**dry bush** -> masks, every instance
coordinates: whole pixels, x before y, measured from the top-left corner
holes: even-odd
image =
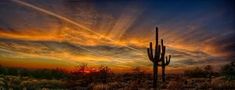
[[[176,81],[170,81],[168,86],[167,89],[174,90],[182,90],[183,88],[183,83]]]
[[[234,90],[235,88],[235,80],[231,81],[224,79],[226,77],[218,77],[212,80],[212,88],[218,90]]]
[[[101,84],[97,84],[93,86],[92,90],[110,90],[110,86],[107,84],[99,83]]]

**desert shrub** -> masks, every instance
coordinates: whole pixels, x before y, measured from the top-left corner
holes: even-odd
[[[212,89],[215,90],[234,90],[235,88],[235,81],[229,81],[224,79],[224,77],[218,77],[214,79],[213,78],[212,85]]]
[[[232,63],[224,65],[221,69],[221,75],[222,73],[223,77],[224,75],[227,80],[235,80],[235,62],[232,62]]]
[[[111,74],[111,69],[109,67],[101,65],[99,68],[99,69],[97,73],[97,77],[96,77],[98,80],[98,82],[108,83],[107,82]]]
[[[65,88],[65,82],[60,80],[53,80],[39,79],[41,80],[37,79],[29,79],[31,80],[27,80],[23,81],[19,84],[20,86],[30,90],[35,90],[36,89],[43,88],[54,89]]]
[[[53,79],[65,79],[69,77],[68,72],[67,74],[64,70],[60,69],[56,68],[58,69],[39,69],[33,70],[22,68],[16,68],[4,67],[0,66],[0,74],[5,75],[21,76],[29,76],[34,78],[38,78]]]
[[[133,74],[134,78],[134,79],[141,80],[144,78],[145,78],[145,74],[143,70],[142,71],[140,67],[135,67],[134,69],[133,67],[133,72],[132,72],[134,75]]]
[[[211,80],[212,76],[213,72],[214,74],[213,69],[211,65],[206,65],[204,68],[205,73],[207,77]]]
[[[195,67],[197,68],[186,70],[184,71],[184,75],[190,77],[208,77],[208,75],[207,71],[204,70],[198,67]]]
[[[101,84],[97,84],[93,86],[92,90],[110,90],[111,89],[109,85],[107,84],[99,83]]]
[[[170,90],[182,90],[183,88],[183,84],[185,83],[176,81],[170,81],[168,87],[166,87]]]
[[[68,76],[69,75],[61,70],[57,69],[50,70],[52,69],[41,69],[39,70],[34,70],[30,72],[29,72],[31,77],[36,78],[52,79],[66,79]]]
[[[87,64],[81,64],[77,66],[76,66],[74,70],[71,72],[70,71],[71,76],[70,79],[77,80],[78,79],[82,79],[86,77],[86,73],[88,72],[86,72],[88,68]]]

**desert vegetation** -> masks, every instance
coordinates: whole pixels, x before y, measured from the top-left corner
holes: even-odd
[[[146,90],[152,89],[153,78],[151,73],[144,72],[140,67],[136,67],[132,69],[132,72],[124,73],[113,73],[111,69],[106,66],[102,66],[98,67],[94,70],[87,72],[89,66],[85,65],[81,65],[76,67],[76,71],[71,71],[69,72],[62,69],[42,69],[32,70],[21,68],[12,68],[0,66],[0,88],[5,89],[12,89],[16,90],[23,89],[29,90],[40,89],[64,89],[85,90],[135,90],[139,89]],[[165,83],[163,82],[161,77],[159,77],[158,85],[158,89],[172,90],[177,89],[175,90],[190,89],[201,89],[206,90],[204,89],[227,90],[235,90],[235,78],[234,80],[235,66],[231,63],[221,66],[221,71],[217,72],[213,71],[213,67],[209,65],[203,67],[203,69],[197,67],[190,69],[184,71],[184,73],[178,74],[167,74]],[[212,69],[208,69],[209,66]]]

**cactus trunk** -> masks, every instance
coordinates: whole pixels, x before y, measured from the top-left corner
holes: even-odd
[[[166,78],[165,71],[165,67],[162,66],[162,80],[164,83]]]
[[[156,64],[154,64],[153,67],[154,72],[153,75],[154,79],[153,77],[153,88],[157,88],[158,75],[158,69]]]

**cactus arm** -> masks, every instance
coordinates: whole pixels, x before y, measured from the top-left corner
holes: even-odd
[[[161,55],[161,59],[160,57],[161,61],[164,60],[165,54],[165,48],[166,48],[163,43],[163,40],[161,38],[161,47],[162,45],[161,50],[162,48]]]
[[[169,65],[170,61],[171,55],[169,55],[169,60],[167,56],[166,55],[165,60],[166,58],[165,63],[164,63],[159,64],[158,62],[158,66],[164,66]]]
[[[159,45],[158,44],[157,54],[156,52],[157,56],[155,57],[158,63],[159,62],[162,61],[158,58],[160,58],[161,50],[160,51],[161,46]]]
[[[165,48],[167,47],[163,46],[162,49],[161,58],[160,56],[160,61],[164,60],[165,54]]]
[[[154,58],[153,57],[153,53],[152,42],[150,42],[149,47],[147,50],[148,54],[148,56],[151,62],[152,61],[153,63]]]
[[[167,48],[163,45],[163,40],[161,40],[161,45],[162,45],[162,54],[163,54],[163,56],[165,56],[165,49]],[[164,57],[163,57],[164,58]]]
[[[149,48],[147,48],[147,50],[148,56],[150,61],[153,62],[153,58],[151,52],[152,50]]]
[[[167,56],[166,57],[166,65],[169,65],[171,57],[171,55],[169,55],[169,60]]]
[[[150,50],[149,50],[152,61],[154,59],[153,54],[152,42],[150,42],[149,47]]]
[[[165,47],[163,43],[163,39],[161,39],[161,43],[162,49],[162,52],[164,47]]]

